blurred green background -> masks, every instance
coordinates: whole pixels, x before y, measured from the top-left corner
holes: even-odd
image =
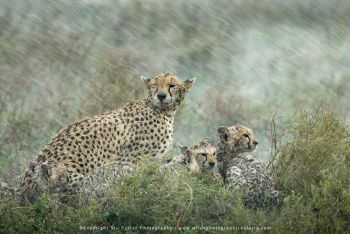
[[[150,77],[161,72],[174,72],[182,79],[197,77],[197,81],[187,96],[176,117],[174,145],[179,143],[188,144],[207,136],[216,139],[217,126],[239,123],[252,127],[256,131],[260,146],[254,155],[264,160],[269,156],[270,142],[269,126],[271,118],[275,117],[279,126],[283,126],[298,112],[318,107],[335,112],[348,123],[350,119],[350,1],[342,0],[329,1],[325,0],[258,0],[221,0],[217,1],[199,0],[161,0],[130,1],[122,0],[0,0],[0,177],[9,182],[16,181],[28,162],[61,128],[74,121],[122,106],[131,100],[143,98],[145,94],[143,82],[138,78],[142,75]]]

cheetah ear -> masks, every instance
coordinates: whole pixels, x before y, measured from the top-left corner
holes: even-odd
[[[228,128],[223,126],[220,126],[218,129],[218,133],[220,134],[227,133],[228,132]]]
[[[189,155],[189,150],[188,146],[184,146],[179,144],[178,147],[179,147],[182,154],[185,155]]]
[[[148,78],[144,76],[139,77],[143,80],[146,85],[148,85],[149,81],[150,83],[151,78]]]
[[[228,139],[228,128],[223,126],[220,126],[218,129],[219,136],[221,141],[224,142],[226,142]]]
[[[192,79],[188,79],[184,81],[184,85],[187,91],[195,82],[196,80],[196,78],[190,78]]]
[[[235,129],[237,130],[240,130],[242,125],[238,123],[235,125]]]
[[[204,138],[200,141],[200,142],[204,144],[212,144],[212,142],[210,138],[206,137]]]
[[[195,144],[193,147],[193,149],[199,149],[200,147],[200,145],[199,144]]]
[[[188,147],[180,144],[178,144],[178,146],[182,152],[183,151],[188,150]]]

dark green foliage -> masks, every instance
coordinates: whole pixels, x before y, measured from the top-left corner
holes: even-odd
[[[281,215],[276,221],[276,225],[282,228],[285,227],[284,233],[289,232],[291,233],[296,232],[337,233],[350,232],[350,134],[346,125],[334,113],[318,110],[314,112],[307,112],[299,116],[293,124],[288,128],[289,132],[285,139],[278,139],[285,142],[279,150],[280,154],[276,160],[272,171],[276,179],[278,187],[285,195],[284,205],[281,211]]]

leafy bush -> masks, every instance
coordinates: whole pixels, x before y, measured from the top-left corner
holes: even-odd
[[[174,230],[189,227],[256,226],[264,224],[265,220],[260,218],[253,211],[245,209],[240,200],[240,195],[227,190],[220,184],[205,176],[196,176],[185,170],[175,173],[170,170],[158,171],[159,163],[144,162],[138,165],[131,176],[126,176],[122,178],[117,188],[111,188],[106,197],[98,199],[90,198],[87,204],[74,204],[64,205],[58,203],[47,195],[40,197],[34,205],[26,204],[21,206],[14,201],[1,203],[0,215],[6,217],[1,220],[0,231],[31,232],[31,231],[42,232],[62,231],[67,232],[78,230],[79,226],[122,227],[132,226],[138,228],[142,226],[148,227],[167,226]]]
[[[289,127],[285,139],[280,139],[280,141],[286,140],[279,150],[280,154],[277,158],[272,171],[276,179],[278,188],[284,192],[286,196],[284,205],[281,211],[281,215],[276,221],[276,225],[282,228],[284,234],[288,231],[293,232],[339,233],[345,232],[349,232],[350,220],[350,134],[344,122],[337,117],[334,113],[318,110],[314,112],[306,112],[298,117],[294,123]]]
[[[334,113],[328,112],[323,112],[319,110],[314,112],[306,112],[298,117],[294,123],[288,129],[289,135],[284,136],[290,138],[279,150],[280,154],[276,162],[273,172],[279,181],[279,185],[283,190],[300,192],[305,193],[310,193],[312,185],[320,185],[323,179],[332,176],[340,179],[342,184],[349,185],[350,153],[350,134],[345,123],[338,118]],[[280,139],[281,142],[286,139]]]

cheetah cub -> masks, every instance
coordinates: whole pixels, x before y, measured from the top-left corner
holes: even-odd
[[[168,167],[176,169],[186,167],[190,171],[194,173],[203,173],[209,175],[219,182],[222,178],[218,170],[216,156],[216,148],[212,143],[209,138],[205,138],[199,142],[191,147],[179,145],[182,154],[164,162],[162,167]]]
[[[277,191],[274,190],[272,180],[264,164],[250,155],[246,154],[255,150],[258,143],[256,140],[252,129],[239,125],[229,127],[219,127],[218,131],[220,139],[217,146],[218,154],[218,165],[220,173],[223,176],[225,185],[229,188],[234,189],[238,189],[243,195],[242,200],[245,206],[252,208],[259,208],[276,203]]]
[[[186,93],[194,83],[195,79],[189,79],[183,82],[178,79],[174,74],[162,73],[151,79],[144,78],[145,85],[148,91],[148,96],[143,100],[131,102],[122,108],[77,122],[68,126],[60,131],[57,136],[52,139],[29,165],[22,178],[21,184],[22,198],[33,202],[42,192],[49,192],[59,197],[64,202],[68,196],[77,193],[87,176],[91,176],[90,172],[107,164],[121,165],[121,168],[134,165],[144,156],[149,155],[155,158],[161,158],[172,144],[174,116],[177,108],[184,99]]]

